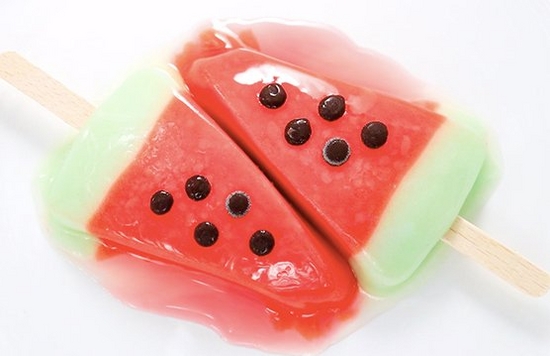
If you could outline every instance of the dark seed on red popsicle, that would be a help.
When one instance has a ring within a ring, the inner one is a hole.
[[[226,201],[226,208],[229,214],[234,217],[241,217],[245,215],[249,211],[250,207],[250,198],[246,193],[239,191],[231,193]]]
[[[262,105],[266,107],[271,109],[275,109],[281,107],[285,103],[287,96],[286,92],[280,84],[276,83],[272,83],[267,85],[260,91],[259,96],[259,100]]]
[[[257,230],[252,236],[249,243],[249,246],[253,253],[259,256],[263,256],[268,254],[274,249],[275,241],[273,235],[269,232],[265,230]]]
[[[285,138],[288,143],[292,145],[301,145],[308,141],[311,135],[311,126],[308,120],[304,118],[299,118],[291,121],[286,125],[285,130]]]
[[[198,201],[206,198],[210,192],[211,188],[210,183],[207,178],[199,175],[195,175],[188,179],[186,183],[185,189],[187,194],[190,199]]]
[[[361,138],[363,143],[368,147],[373,149],[378,148],[382,146],[386,143],[388,136],[388,130],[385,124],[377,121],[373,121],[366,124],[363,128],[361,132]]]
[[[201,246],[205,247],[209,247],[213,245],[217,241],[219,234],[217,227],[213,223],[206,221],[201,223],[197,225],[194,231],[194,237],[197,243]]]
[[[174,200],[172,196],[169,192],[163,190],[159,190],[151,196],[150,204],[150,208],[155,214],[160,215],[167,213],[171,208],[173,204]]]
[[[345,163],[348,159],[351,153],[349,145],[344,139],[338,138],[333,138],[327,141],[323,149],[323,157],[325,161],[329,164],[333,166],[339,166]]]
[[[338,119],[344,115],[346,107],[344,97],[340,95],[329,95],[322,99],[319,104],[318,108],[318,112],[320,116],[324,119],[329,121],[333,121]]]

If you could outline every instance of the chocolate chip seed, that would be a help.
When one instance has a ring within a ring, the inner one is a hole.
[[[272,83],[263,87],[259,94],[259,100],[262,105],[268,108],[272,109],[276,109],[280,107],[285,103],[287,96],[286,92],[280,84],[276,83]]]
[[[301,145],[308,141],[311,135],[311,128],[310,124],[308,120],[304,118],[299,118],[291,121],[286,125],[285,130],[285,138],[288,143],[292,145]]]
[[[197,243],[201,246],[205,247],[209,247],[213,245],[217,241],[219,234],[217,227],[213,223],[206,221],[207,222],[202,222],[195,227],[194,233],[194,237]]]
[[[211,190],[211,185],[207,178],[199,175],[195,175],[187,180],[185,190],[189,198],[193,200],[198,201],[206,198],[209,194]]]
[[[160,215],[167,213],[171,208],[173,204],[174,200],[172,196],[168,191],[160,190],[153,194],[150,200],[150,208],[155,214]]]
[[[237,191],[230,194],[226,200],[226,208],[229,214],[234,217],[241,217],[245,215],[249,211],[250,207],[250,200],[249,196],[245,193],[241,191]]]
[[[333,138],[328,140],[323,149],[323,157],[325,161],[329,164],[333,166],[339,166],[347,161],[351,153],[349,144],[343,139],[339,138]]]
[[[368,147],[374,149],[378,148],[382,146],[386,143],[388,135],[388,130],[385,124],[377,121],[373,121],[366,124],[363,128],[361,132],[361,138],[363,143]]]
[[[273,235],[269,232],[265,230],[257,230],[252,236],[249,243],[249,247],[253,253],[259,256],[264,256],[270,253],[274,249],[275,241]]]
[[[344,115],[346,107],[344,97],[340,95],[329,95],[322,99],[319,104],[318,108],[318,112],[321,117],[329,121],[333,121],[338,119]]]

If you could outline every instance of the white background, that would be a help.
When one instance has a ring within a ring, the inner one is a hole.
[[[475,223],[546,270],[550,270],[550,161],[550,6],[548,1],[477,0],[417,1],[249,1],[121,1],[1,0],[0,5],[0,51],[16,50],[96,105],[133,66],[157,48],[190,32],[205,19],[234,17],[279,17],[318,21],[338,27],[361,45],[381,51],[405,65],[410,71],[486,119],[500,142],[504,166],[503,180]],[[114,299],[50,247],[37,222],[31,181],[42,159],[70,132],[65,124],[4,83],[0,83],[0,355],[261,355],[259,351],[230,346],[204,327],[135,310]],[[522,295],[453,251],[445,249],[425,284],[396,306],[325,352],[326,355],[550,355],[550,295],[536,300]]]

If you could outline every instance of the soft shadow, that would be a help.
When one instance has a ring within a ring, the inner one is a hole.
[[[550,305],[548,301],[549,295],[538,298],[531,297],[516,289],[483,268],[468,260],[462,260],[459,265],[447,269],[449,273],[448,277],[456,290],[471,299],[473,304],[479,304],[495,318],[509,325],[520,333],[541,341],[547,341],[550,336]]]
[[[10,85],[0,80],[0,130],[8,132],[29,145],[41,152],[47,151],[57,146],[67,138],[72,133],[77,132],[63,121]]]

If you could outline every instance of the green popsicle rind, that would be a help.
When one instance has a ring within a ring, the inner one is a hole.
[[[476,183],[485,180],[480,176],[487,158],[487,149],[485,141],[468,129],[460,126],[448,119],[434,136],[421,156],[401,182],[388,205],[374,233],[362,251],[351,258],[351,262],[363,287],[370,293],[377,295],[387,295],[404,286],[450,227],[463,208],[466,202],[477,200],[477,196],[486,186],[481,186],[472,191]]]
[[[100,241],[86,231],[88,220],[99,207],[110,188],[142,148],[151,129],[176,91],[180,90],[181,86],[168,71],[158,68],[152,68],[137,72],[131,76],[100,106],[73,140],[54,153],[46,164],[40,177],[40,187],[43,203],[43,209],[52,238],[63,250],[80,257],[92,257]]]

